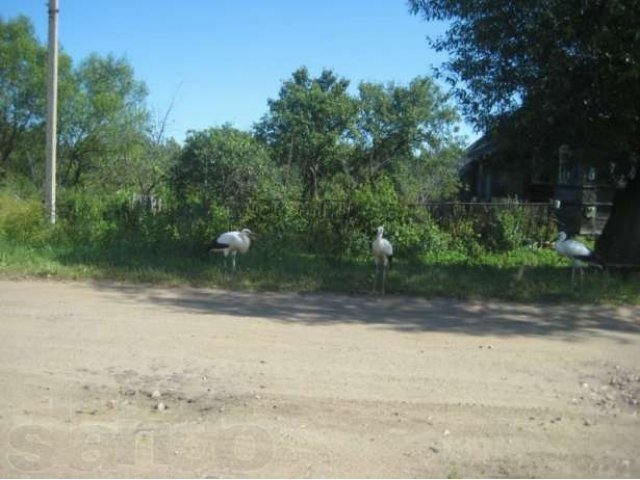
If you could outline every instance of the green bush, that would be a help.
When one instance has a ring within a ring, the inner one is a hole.
[[[288,197],[284,189],[250,195],[233,209],[214,201],[206,207],[199,196],[188,196],[177,199],[169,189],[163,193],[163,209],[155,212],[134,203],[132,192],[123,190],[111,193],[97,193],[84,190],[61,190],[58,200],[58,222],[54,230],[46,224],[41,203],[33,194],[22,196],[5,187],[0,193],[0,237],[20,243],[40,245],[49,242],[64,245],[102,248],[115,246],[163,248],[172,251],[180,250],[187,254],[202,254],[205,247],[223,231],[248,227],[259,236],[251,253],[270,252],[264,257],[269,261],[304,254],[310,254],[328,259],[351,259],[359,261],[370,258],[371,244],[378,226],[384,224],[386,237],[393,243],[396,256],[401,259],[421,259],[431,262],[474,262],[490,253],[511,252],[537,241],[551,238],[555,227],[544,211],[517,204],[508,204],[502,207],[480,208],[458,205],[435,209],[410,203],[399,193],[389,178],[382,176],[372,181],[356,186],[345,176],[324,187],[319,199],[305,201]]]
[[[382,225],[385,229],[385,235],[394,245],[396,255],[413,255],[421,251],[424,247],[424,239],[422,235],[422,226],[424,219],[421,211],[412,207],[397,192],[391,180],[386,177],[382,177],[373,182],[363,185],[354,191],[353,199],[354,230],[366,239],[367,245],[360,245],[359,250],[369,252],[369,246],[378,226]]]
[[[257,236],[256,248],[280,254],[285,250],[295,249],[296,245],[300,244],[306,222],[299,203],[282,197],[268,198],[254,198],[244,207],[244,212],[237,222],[237,228],[250,228]]]
[[[204,247],[219,235],[221,231],[228,230],[232,223],[230,210],[222,205],[212,204],[209,209],[195,203],[183,203],[165,209],[158,213],[145,212],[141,217],[136,228],[137,232],[131,233],[143,239],[143,235],[149,235],[147,243],[153,243],[157,246],[163,245],[167,248],[178,248],[188,252],[200,254],[204,253]]]
[[[72,244],[83,245],[106,244],[112,240],[125,221],[124,213],[126,212],[126,198],[120,193],[110,194],[98,194],[79,189],[69,189],[61,191],[58,197],[58,223],[64,234],[66,240]]]
[[[482,237],[484,246],[490,251],[497,252],[505,252],[551,238],[556,228],[552,218],[543,214],[542,209],[513,202],[509,202],[503,206],[498,206],[492,210],[490,219],[482,229]]]
[[[450,236],[451,240],[449,246],[452,251],[460,253],[472,259],[477,258],[483,255],[485,251],[482,244],[480,231],[478,226],[477,219],[470,216],[456,216],[446,222],[444,229]]]
[[[423,251],[421,252],[424,256],[425,259],[430,259],[437,260],[446,256],[447,252],[451,252],[452,237],[450,234],[442,230],[430,215],[422,222],[421,234]]]
[[[0,234],[3,238],[27,245],[41,245],[47,242],[51,238],[52,230],[45,220],[45,213],[44,208],[40,199],[34,197],[22,198],[17,193],[7,189],[2,189],[0,192]]]

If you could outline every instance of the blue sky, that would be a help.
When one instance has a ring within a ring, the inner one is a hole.
[[[59,39],[63,49],[78,63],[92,52],[126,58],[135,70],[136,78],[145,82],[149,90],[148,104],[158,117],[164,114],[175,97],[167,134],[183,142],[187,129],[199,130],[229,122],[238,128],[247,129],[267,112],[267,98],[276,98],[283,80],[288,79],[294,70],[305,64],[313,76],[328,68],[350,80],[353,90],[362,81],[407,83],[416,76],[429,74],[447,58],[429,48],[425,37],[445,31],[443,24],[429,24],[409,13],[404,0],[233,0],[60,0]],[[0,15],[6,19],[22,13],[31,19],[41,42],[47,42],[47,0],[2,0]],[[470,139],[478,137],[466,124],[461,129]]]

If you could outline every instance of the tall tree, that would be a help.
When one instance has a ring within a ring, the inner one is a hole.
[[[332,174],[342,169],[343,153],[342,143],[353,124],[356,114],[356,104],[346,91],[349,85],[348,80],[338,78],[331,70],[324,70],[318,78],[311,78],[307,69],[303,67],[294,72],[291,79],[285,82],[280,91],[278,99],[268,101],[269,111],[256,126],[257,136],[266,142],[273,149],[275,158],[288,170],[296,167],[302,179],[304,191],[308,199],[316,198],[321,180],[331,178]]]
[[[359,85],[357,126],[354,131],[355,145],[354,164],[363,178],[371,178],[382,172],[389,173],[397,179],[405,189],[411,184],[415,199],[420,200],[432,199],[440,196],[434,188],[430,197],[419,184],[427,185],[436,177],[441,185],[455,188],[456,165],[453,159],[460,156],[462,144],[457,132],[458,112],[449,104],[448,99],[430,78],[418,77],[405,86],[390,83],[386,85],[364,82]],[[451,193],[451,188],[443,188],[440,193]],[[441,174],[435,175],[436,170]]]
[[[544,145],[556,150],[563,141],[578,149],[584,161],[602,165],[601,170],[607,170],[610,160],[623,158],[628,167],[619,180],[612,213],[603,233],[596,244],[597,251],[609,262],[640,264],[640,177],[637,164],[640,145],[640,3],[634,0],[414,0],[408,0],[411,13],[423,15],[426,20],[447,20],[450,25],[444,37],[430,40],[434,48],[451,54],[441,73],[452,85],[465,113],[481,129],[499,128],[508,123],[530,147]]]
[[[133,69],[125,59],[111,56],[103,57],[93,54],[79,64],[74,73],[74,84],[64,99],[60,100],[59,160],[60,164],[59,171],[61,184],[69,186],[79,186],[91,176],[100,183],[118,183],[118,177],[105,178],[103,174],[113,170],[103,167],[119,157],[131,155],[131,149],[142,148],[141,144],[145,141],[145,130],[148,126],[149,116],[145,103],[147,92],[145,84],[135,79]]]
[[[33,27],[28,18],[22,16],[6,21],[0,16],[0,175],[5,174],[11,156],[30,129],[42,123],[46,104],[46,80],[47,51],[36,39]]]
[[[249,199],[276,182],[277,174],[265,147],[249,133],[227,126],[207,129],[202,131],[190,131],[178,161],[171,173],[171,183],[180,199],[203,205],[208,208],[215,202],[235,210],[241,209]]]
[[[172,107],[171,105],[163,116],[149,122],[149,126],[140,144],[140,148],[136,149],[134,155],[119,157],[119,161],[113,166],[121,172],[126,172],[125,177],[138,188],[139,193],[147,197],[153,194],[154,190],[165,182],[169,177],[170,172],[182,151],[181,146],[172,138],[168,138],[165,133],[168,120]]]

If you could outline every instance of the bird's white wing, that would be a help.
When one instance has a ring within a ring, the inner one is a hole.
[[[236,247],[242,243],[240,232],[236,231],[232,231],[230,232],[226,232],[222,234],[217,238],[217,243],[227,245],[230,247]]]
[[[382,256],[380,255],[389,256],[393,256],[393,248],[391,244],[388,240],[384,239],[376,239],[372,244],[372,251],[375,256]]]
[[[592,254],[591,250],[583,244],[577,241],[573,240],[568,240],[561,242],[563,251],[564,249],[565,254],[572,257],[589,256]]]
[[[388,256],[392,256],[393,254],[393,249],[392,245],[388,240],[384,239],[382,239],[381,244],[381,249],[384,254]]]
[[[238,231],[232,231],[230,232],[226,232],[220,235],[217,240],[218,243],[228,245],[229,251],[237,251],[243,254],[247,252],[250,246],[251,242],[249,236],[242,233]]]

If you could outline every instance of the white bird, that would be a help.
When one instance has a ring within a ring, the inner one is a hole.
[[[584,277],[583,266],[584,263],[594,263],[598,265],[602,268],[603,263],[595,253],[583,244],[575,240],[568,239],[566,232],[560,232],[558,239],[555,244],[555,249],[559,254],[568,258],[571,260],[572,268],[572,285],[574,284],[575,278],[575,273],[576,269],[579,269],[581,274],[581,283]]]
[[[391,243],[387,239],[383,238],[384,230],[383,226],[378,226],[376,237],[372,243],[372,251],[376,266],[376,274],[374,280],[374,285],[373,289],[375,293],[380,268],[382,271],[382,286],[381,290],[383,295],[385,292],[386,272],[391,265],[393,256],[393,248]]]
[[[236,266],[236,257],[237,253],[245,254],[249,250],[251,243],[251,237],[256,236],[250,229],[245,228],[240,231],[231,231],[221,234],[213,243],[208,246],[207,251],[212,251],[222,252],[226,258],[230,254],[232,258],[232,271],[235,272]]]

